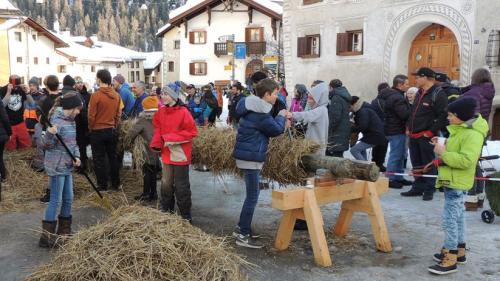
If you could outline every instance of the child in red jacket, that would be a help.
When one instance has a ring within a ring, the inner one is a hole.
[[[175,198],[177,198],[177,204],[181,217],[191,222],[191,195],[189,179],[189,166],[191,163],[192,139],[196,137],[198,132],[192,115],[179,99],[179,94],[168,87],[163,87],[160,96],[161,101],[165,106],[160,108],[153,118],[154,134],[151,143],[151,148],[157,151],[161,151],[163,166],[161,188],[161,207],[164,212],[173,212],[175,205]]]

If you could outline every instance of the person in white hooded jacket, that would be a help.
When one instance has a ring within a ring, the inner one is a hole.
[[[322,147],[315,153],[318,155],[324,156],[326,152],[326,148],[328,143],[328,133],[329,125],[328,110],[327,108],[329,100],[329,91],[328,86],[324,81],[312,88],[308,96],[307,103],[311,109],[307,111],[289,113],[287,117],[297,121],[301,121],[308,124],[306,135],[305,133],[305,138],[318,144]]]

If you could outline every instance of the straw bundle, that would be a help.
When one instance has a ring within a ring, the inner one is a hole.
[[[31,149],[19,151],[9,152],[4,157],[6,168],[9,173],[7,182],[2,185],[2,199],[0,202],[0,213],[19,211],[27,211],[41,207],[39,200],[43,195],[48,185],[48,175],[44,172],[35,172],[30,166],[35,151]],[[133,197],[141,193],[142,189],[142,181],[138,180],[143,176],[135,170],[122,170],[121,177],[124,192],[111,193],[107,196],[115,207],[125,205],[132,201]],[[73,172],[74,200],[74,206],[79,207],[93,205],[95,204],[94,193],[91,186],[83,176]],[[91,172],[88,173],[92,176]]]
[[[120,280],[207,280],[211,281],[222,280],[227,281],[246,280],[240,267],[250,265],[237,255],[227,250],[229,246],[223,239],[212,236],[191,225],[177,216],[163,213],[150,208],[135,206],[128,206],[115,210],[109,218],[102,223],[76,233],[56,256],[52,262],[38,268],[34,273],[27,277],[26,281],[93,280],[111,281]]]
[[[119,146],[122,151],[130,151],[132,154],[133,163],[132,168],[142,173],[142,167],[146,160],[145,158],[145,154],[148,148],[144,145],[144,139],[140,136],[138,136],[134,139],[129,138],[127,134],[130,129],[139,121],[135,118],[124,121],[120,124],[120,137]]]
[[[302,166],[302,156],[313,153],[319,148],[319,146],[302,138],[290,138],[285,134],[270,140],[268,156],[263,168],[262,175],[264,177],[282,184],[300,184],[307,177],[307,173]],[[205,165],[216,174],[232,174],[239,175],[239,171],[232,155],[236,137],[236,131],[232,129],[200,128],[198,136],[194,139],[193,148],[192,160],[194,164]]]

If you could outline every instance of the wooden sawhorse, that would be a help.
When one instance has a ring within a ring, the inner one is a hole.
[[[274,190],[272,194],[272,207],[284,212],[275,240],[275,248],[279,250],[286,250],[290,244],[296,219],[302,219],[306,221],[313,250],[316,264],[326,267],[332,265],[331,259],[323,227],[324,223],[320,209],[321,205],[342,201],[341,210],[333,231],[334,234],[341,237],[346,235],[351,224],[354,212],[362,212],[368,214],[377,249],[383,252],[391,252],[392,248],[379,199],[379,195],[388,191],[388,179],[382,177],[376,182],[370,182],[357,180],[350,183],[338,185],[333,180],[329,185],[324,183],[311,189],[305,188],[294,189]]]

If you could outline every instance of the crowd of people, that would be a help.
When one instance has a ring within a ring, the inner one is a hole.
[[[91,147],[94,170],[100,192],[121,189],[120,172],[124,153],[118,147],[120,121],[137,118],[127,137],[131,139],[141,136],[147,149],[143,168],[143,193],[135,199],[143,201],[155,201],[160,197],[161,210],[173,213],[176,205],[181,216],[191,222],[191,194],[189,177],[192,143],[200,126],[213,126],[221,116],[225,95],[228,101],[227,125],[238,131],[233,153],[237,166],[244,173],[246,196],[234,234],[237,245],[252,248],[263,248],[251,226],[261,187],[260,172],[266,160],[269,138],[278,136],[292,127],[306,138],[319,144],[318,155],[341,157],[349,150],[355,159],[367,161],[370,148],[372,159],[389,178],[389,187],[397,190],[410,185],[410,190],[400,193],[406,197],[420,197],[425,201],[432,200],[437,186],[446,194],[443,221],[446,239],[441,253],[435,255],[438,265],[428,268],[433,273],[444,274],[456,271],[456,264],[465,261],[464,209],[475,210],[482,207],[484,196],[483,186],[473,180],[478,172],[477,163],[488,134],[488,122],[495,93],[489,70],[481,68],[474,72],[471,85],[463,88],[455,87],[446,75],[424,67],[415,72],[415,86],[406,75],[395,75],[391,85],[386,82],[378,84],[376,97],[370,102],[351,94],[341,80],[333,79],[328,83],[317,79],[309,88],[302,84],[295,85],[293,96],[289,98],[285,88],[262,72],[255,72],[246,82],[246,88],[237,80],[225,88],[210,83],[199,88],[192,84],[187,85],[177,81],[162,88],[156,87],[148,94],[145,82],[139,81],[130,86],[121,74],[112,78],[108,70],[97,71],[95,93],[89,93],[81,78],[66,76],[60,84],[58,77],[50,74],[42,81],[45,87],[41,89],[37,78],[30,79],[28,85],[21,84],[18,75],[11,76],[8,85],[0,88],[0,174],[3,183],[9,175],[3,162],[3,151],[36,147],[33,169],[46,172],[49,178],[46,195],[41,200],[48,203],[42,224],[44,231],[38,244],[43,247],[53,247],[56,235],[71,234],[71,208],[73,196],[72,173],[74,166],[80,174],[88,170],[87,146]],[[413,182],[403,176],[409,158],[414,173],[438,175],[437,179],[430,177],[416,177]],[[161,171],[161,186],[157,195],[157,174]],[[298,222],[297,228],[306,228],[303,223]],[[440,141],[439,137],[447,137],[447,142]],[[76,161],[65,150],[66,145]]]

